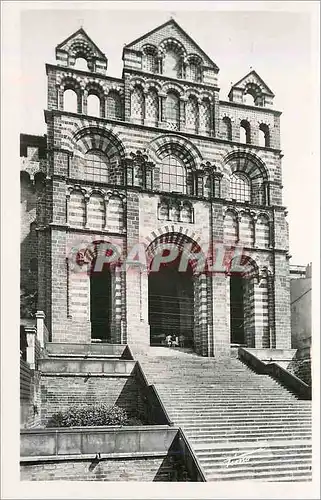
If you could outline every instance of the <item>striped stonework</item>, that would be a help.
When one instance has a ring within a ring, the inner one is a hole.
[[[85,320],[89,320],[90,302],[90,282],[89,277],[86,273],[80,272],[75,272],[69,265],[69,294],[70,314],[71,318],[77,321]]]
[[[268,348],[270,343],[269,338],[269,328],[268,305],[268,293],[267,278],[263,276],[258,283],[254,282],[254,294],[255,308],[254,312],[255,316],[255,348]]]
[[[67,213],[67,223],[72,226],[79,227],[84,227],[86,218],[86,210],[84,193],[81,191],[72,191],[69,196],[68,202]]]
[[[240,218],[239,225],[239,243],[243,246],[248,247],[252,247],[254,242],[254,237],[253,220],[250,214],[242,214]]]
[[[107,204],[106,227],[110,232],[120,232],[123,230],[124,222],[124,215],[123,202],[121,198],[113,194],[108,200]]]
[[[238,221],[237,216],[234,212],[230,211],[229,211],[225,213],[224,222],[224,241],[227,243],[235,244],[238,240]]]
[[[256,222],[255,227],[255,242],[257,247],[262,248],[269,248],[270,246],[270,231],[269,220],[267,216],[263,215],[259,215]]]
[[[254,278],[249,278],[244,280],[244,330],[246,345],[253,348],[256,347],[255,342],[255,291]]]
[[[104,228],[105,220],[105,205],[103,196],[99,193],[92,193],[88,200],[87,205],[87,222],[86,227],[96,230],[101,230]]]
[[[114,343],[122,343],[121,335],[121,331],[122,309],[122,280],[121,269],[117,266],[114,271],[114,331],[112,331],[112,337]]]

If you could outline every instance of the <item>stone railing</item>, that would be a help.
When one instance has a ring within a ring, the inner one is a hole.
[[[121,459],[140,459],[161,456],[164,464],[166,457],[172,457],[184,465],[192,482],[205,482],[205,477],[199,464],[186,438],[180,428],[163,425],[153,425],[151,426],[135,426],[85,427],[42,429],[25,429],[20,431],[20,462],[22,467],[29,464],[41,464],[48,461],[52,463],[62,462],[66,464],[80,460],[93,460],[97,463],[104,460]]]
[[[253,349],[250,351],[244,348],[239,348],[238,353],[239,359],[243,361],[256,372],[269,375],[279,382],[302,399],[311,399],[311,387],[286,369],[274,361],[265,362],[261,360],[253,353]]]
[[[173,424],[167,413],[167,412],[162,402],[154,385],[149,385],[147,380],[144,374],[139,362],[136,362],[135,371],[134,370],[136,380],[140,388],[143,399],[142,404],[143,408],[141,410],[149,423],[153,424],[164,425],[168,425],[172,426]]]

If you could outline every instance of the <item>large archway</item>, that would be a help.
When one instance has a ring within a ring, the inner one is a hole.
[[[185,347],[194,347],[194,340],[193,336],[194,328],[194,285],[192,268],[189,265],[184,273],[178,270],[180,260],[176,259],[173,263],[161,265],[158,272],[150,272],[148,286],[149,290],[148,301],[150,333],[150,345],[159,345],[163,343],[166,336],[170,334],[177,336]]]
[[[207,355],[211,348],[208,344],[208,332],[209,312],[206,270],[201,269],[201,262],[205,262],[205,257],[199,245],[191,238],[185,234],[173,232],[161,235],[151,242],[147,250],[149,266],[148,277],[148,314],[150,333],[150,345],[164,345],[165,338],[169,334],[177,336],[180,341],[180,345],[186,348],[192,348],[201,355]],[[162,258],[173,251],[176,256],[166,262],[162,262]],[[157,260],[158,265],[154,265]]]

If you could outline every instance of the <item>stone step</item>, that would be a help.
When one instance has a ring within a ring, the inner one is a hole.
[[[213,360],[166,358],[161,364],[160,359],[147,361],[142,366],[148,381],[154,384],[161,400],[173,422],[182,428],[187,439],[194,450],[208,480],[218,480],[251,479],[264,481],[281,480],[288,481],[311,480],[311,401],[301,401],[293,394],[267,375],[256,374],[235,358],[227,363]],[[243,463],[231,463],[226,468],[226,460],[249,452],[249,458]]]
[[[195,431],[191,431],[184,429],[184,432],[187,437],[192,440],[215,440],[229,438],[236,438],[240,437],[243,439],[253,440],[254,439],[267,439],[271,436],[271,432],[268,431],[268,429],[261,429],[244,431],[244,430],[227,430]],[[273,438],[283,438],[286,436],[291,436],[291,439],[295,439],[297,437],[311,437],[312,434],[310,429],[295,430],[293,429],[273,429]]]
[[[189,428],[183,427],[184,432],[190,436],[194,436],[200,437],[204,435],[213,436],[221,436],[230,434],[237,435],[254,435],[258,434],[259,435],[269,433],[269,426],[263,427],[237,428],[233,426],[224,428],[217,428],[213,426],[212,428],[193,429]],[[303,434],[312,435],[311,426],[308,425],[299,427],[299,425],[295,427],[291,426],[287,427],[279,426],[270,427],[271,433],[273,433],[273,438],[277,435],[282,434],[281,435],[290,433],[297,434]]]
[[[237,422],[248,418],[255,419],[256,423],[267,419],[271,419],[280,421],[284,421],[284,417],[286,416],[286,412],[282,413],[278,415],[272,412],[266,413],[262,412],[262,413],[255,416],[249,412],[238,412],[237,416],[232,412],[228,414],[222,412],[216,411],[206,411],[208,412],[197,411],[181,412],[183,411],[177,412],[171,411],[171,409],[167,408],[168,413],[172,419],[178,420],[181,422],[193,422],[197,423],[203,420],[214,422],[212,423],[228,420],[228,417],[238,417]],[[291,415],[293,419],[305,421],[307,418],[307,422],[311,422],[311,414],[296,413]],[[231,420],[229,421],[232,423],[235,421]]]
[[[204,413],[213,412],[218,412],[223,415],[227,413],[231,415],[235,412],[245,414],[252,414],[253,406],[249,405],[236,405],[232,404],[228,405],[228,403],[224,405],[222,404],[217,404],[213,403],[209,405],[199,405],[191,403],[183,405],[175,405],[174,403],[168,404],[162,400],[163,404],[169,411],[174,409],[177,414],[184,412],[184,414],[189,411],[192,412],[200,412]],[[285,412],[292,412],[296,415],[297,414],[303,415],[304,414],[310,415],[312,411],[302,409],[298,407],[287,405],[277,405],[275,406],[267,404],[265,405],[260,405],[260,410],[258,414],[264,413],[268,413],[281,414]]]
[[[271,440],[264,442],[260,442],[260,449],[262,453],[271,452],[276,452],[279,450],[312,450],[312,443],[311,439],[305,439],[293,440],[289,441],[284,439],[282,440]],[[240,444],[236,443],[227,443],[223,445],[218,445],[216,444],[204,447],[200,446],[197,446],[197,452],[199,456],[210,453],[212,454],[219,453],[243,452],[247,450],[257,449],[257,444],[248,442],[248,443],[241,442]]]
[[[239,425],[244,425],[251,426],[260,425],[265,422],[268,425],[284,425],[291,424],[295,425],[299,424],[311,426],[312,422],[311,416],[297,415],[292,414],[291,419],[287,419],[283,416],[278,417],[278,415],[268,414],[270,415],[261,414],[255,418],[249,414],[240,414],[239,419],[229,419],[220,414],[214,415],[210,413],[203,413],[201,412],[197,414],[174,413],[167,408],[167,412],[171,418],[182,425],[193,425],[197,426],[202,425],[204,421],[208,425],[213,425],[215,426],[228,425],[229,427]],[[232,413],[231,417],[235,417]],[[249,421],[247,423],[248,417]]]
[[[230,471],[226,474],[222,473],[205,472],[206,478],[208,481],[241,480],[248,480],[253,479],[268,480],[273,481],[277,478],[280,480],[286,480],[290,481],[294,479],[291,479],[297,477],[301,478],[304,477],[311,478],[312,474],[311,470],[306,466],[299,466],[296,468],[280,468],[274,467],[267,470],[266,469],[254,471],[250,470]]]
[[[302,448],[295,447],[289,449],[285,447],[276,450],[269,447],[262,448],[251,447],[253,448],[247,449],[231,448],[227,450],[221,449],[217,449],[207,452],[198,450],[198,458],[201,463],[224,463],[228,458],[246,455],[249,459],[249,461],[256,460],[264,460],[268,461],[276,459],[291,459],[310,457],[312,456],[312,447]]]
[[[258,442],[261,440],[267,441],[271,436],[267,434],[254,436],[232,436],[220,436],[222,437],[214,436],[207,436],[209,437],[201,436],[191,436],[187,434],[187,438],[193,443],[200,445],[200,444],[204,445],[213,443],[242,442]],[[297,434],[289,433],[281,433],[283,434],[273,436],[273,439],[291,439],[295,440],[299,438],[310,438],[311,434],[307,433]]]
[[[247,468],[253,467],[253,469],[260,467],[270,468],[275,466],[273,465],[286,466],[305,465],[308,469],[311,464],[311,453],[310,455],[298,456],[290,456],[254,457],[255,458],[244,456],[236,456],[235,458],[231,456],[223,460],[198,459],[200,464],[208,473],[210,470],[217,471],[228,468],[235,470],[242,464],[247,465]]]
[[[219,425],[215,424],[211,424],[203,425],[191,423],[192,424],[181,424],[177,419],[175,423],[179,423],[182,427],[184,431],[194,432],[213,431],[221,431],[228,430],[247,431],[250,429],[251,431],[258,430],[262,431],[265,430],[275,430],[288,428],[292,430],[300,429],[309,430],[311,431],[311,425],[305,422],[303,423],[298,422],[294,424],[292,423],[287,425],[280,423],[269,423],[271,424],[265,422],[248,425],[247,424],[231,425],[221,424]]]
[[[274,469],[297,469],[298,467],[303,468],[310,469],[311,461],[310,463],[311,457],[292,457],[291,459],[278,461],[278,457],[273,457],[269,460],[259,459],[255,457],[247,461],[247,457],[245,455],[242,459],[241,455],[240,458],[236,457],[231,457],[225,461],[214,463],[208,463],[207,461],[201,460],[200,461],[201,466],[205,469],[208,474],[211,471],[228,472],[228,469],[234,472],[251,470],[253,472],[259,470],[271,470],[271,466]],[[274,460],[273,464],[270,463]]]

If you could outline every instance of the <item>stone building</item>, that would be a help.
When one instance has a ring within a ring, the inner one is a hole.
[[[285,208],[282,204],[282,176],[280,140],[280,112],[273,109],[273,93],[254,69],[232,86],[227,99],[220,95],[217,66],[173,19],[124,47],[122,79],[107,75],[108,59],[82,28],[56,47],[56,65],[47,64],[48,102],[45,117],[47,132],[46,137],[22,136],[22,250],[21,254],[22,286],[31,293],[37,292],[37,309],[44,311],[50,341],[76,343],[106,342],[144,346],[161,344],[168,333],[178,334],[184,343],[203,356],[229,355],[231,343],[249,347],[287,349],[291,347],[288,236]],[[107,252],[111,262],[100,272],[94,272],[102,242],[114,246],[117,261]],[[128,264],[130,258],[136,261],[138,247],[146,250],[146,265]],[[155,259],[165,263],[151,273],[150,265]]]

